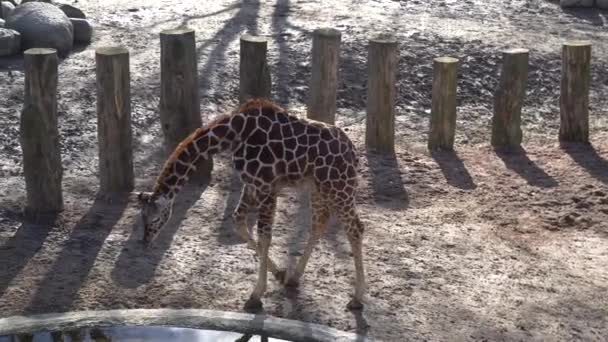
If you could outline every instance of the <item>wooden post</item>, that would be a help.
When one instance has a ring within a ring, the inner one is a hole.
[[[270,73],[266,58],[267,54],[267,39],[262,37],[245,34],[240,39],[240,66],[239,101],[242,103],[252,97],[259,97],[270,98],[271,84],[271,80]]]
[[[165,139],[165,145],[171,151],[185,138],[203,124],[200,113],[200,99],[199,95],[197,61],[195,41],[195,31],[187,28],[181,28],[160,32],[161,50],[161,85],[160,108],[160,120]]]
[[[132,155],[132,141],[131,118],[129,56],[128,49],[121,47],[103,47],[96,50],[97,104],[97,114],[99,157],[100,194],[108,196],[132,191],[134,184],[134,177]]]
[[[340,31],[329,28],[321,28],[313,31],[312,62],[312,72],[310,84],[310,94],[307,111],[307,117],[311,119],[325,122],[331,124],[335,124],[336,98],[338,83],[338,74],[339,52],[341,37]]]
[[[394,111],[396,92],[397,50],[397,43],[395,39],[384,37],[379,37],[370,40],[369,44],[368,59],[368,80],[367,103],[366,134],[366,144],[367,148],[382,153],[394,153]]]
[[[589,143],[589,113],[588,109],[589,101],[591,42],[580,41],[582,42],[571,42],[563,44],[562,57],[562,72],[560,102],[560,119],[561,117],[559,136],[559,141]]]
[[[521,118],[521,112],[525,95],[525,90],[528,77],[529,51],[526,49],[511,49],[503,52],[503,63],[500,81],[494,95],[494,113],[492,121],[492,129],[491,144],[496,147],[519,147],[522,141]]]
[[[430,130],[428,140],[428,146],[429,150],[453,150],[455,132],[456,114],[457,74],[458,60],[450,57],[441,57],[434,60],[434,70],[432,92],[432,105],[430,123]]]
[[[26,212],[28,216],[35,217],[42,215],[55,213],[63,210],[62,179],[63,173],[61,158],[57,114],[58,55],[55,49],[34,48],[24,51],[25,77],[25,88],[24,105],[20,119],[20,139],[23,155],[23,165],[27,195]]]

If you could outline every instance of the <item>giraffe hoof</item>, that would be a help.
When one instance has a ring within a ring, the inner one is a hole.
[[[254,298],[249,298],[245,304],[244,306],[244,310],[249,313],[257,313],[263,310],[263,305],[260,299]]]
[[[359,311],[363,309],[363,305],[359,299],[353,298],[348,304],[347,306],[348,310],[355,311]]]

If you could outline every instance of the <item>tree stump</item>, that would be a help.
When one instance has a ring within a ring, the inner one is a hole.
[[[270,71],[267,62],[267,39],[262,37],[245,34],[240,39],[240,61],[239,98],[240,104],[250,98],[257,97],[270,98],[271,86],[271,80]]]
[[[590,76],[591,42],[582,42],[571,42],[563,45],[562,56],[562,65],[560,103],[560,123],[559,140],[566,142],[574,142],[589,143],[589,98]]]
[[[329,28],[322,28],[313,31],[312,64],[312,72],[310,84],[310,94],[307,111],[307,117],[314,120],[325,122],[331,124],[335,124],[336,98],[338,83],[338,75],[339,53],[341,37],[340,31]]]
[[[166,146],[172,151],[181,141],[202,125],[202,121],[200,113],[200,99],[199,95],[197,61],[195,41],[195,31],[187,28],[173,29],[160,32],[161,50],[161,85],[160,108],[160,118]]]
[[[430,129],[428,141],[428,150],[453,150],[455,132],[457,101],[457,74],[458,60],[450,57],[441,57],[434,60],[434,71],[432,91],[432,105],[430,123]]]
[[[197,57],[195,41],[195,31],[188,28],[180,28],[160,32],[161,48],[161,82],[160,115],[161,124],[165,139],[165,146],[169,153],[173,151],[181,141],[203,125],[200,110],[200,102],[198,78]],[[205,183],[209,178],[213,167],[213,159],[202,160],[196,165],[197,171],[192,173],[189,178]]]
[[[368,54],[368,79],[367,102],[366,135],[366,148],[382,153],[394,153],[394,110],[396,94],[397,48],[397,43],[395,39],[387,37],[378,37],[370,40]]]
[[[20,119],[20,139],[23,155],[23,165],[27,195],[26,214],[33,218],[39,218],[43,215],[53,214],[63,210],[62,179],[63,173],[60,148],[57,113],[58,58],[56,49],[33,48],[24,51],[25,77],[25,88],[24,105]]]
[[[499,84],[494,95],[494,112],[492,122],[492,129],[491,144],[496,147],[520,147],[522,140],[521,119],[521,115],[525,94],[526,85],[528,77],[529,50],[525,49],[511,49],[503,52],[503,65]]]
[[[132,155],[132,143],[130,86],[129,53],[127,49],[122,47],[104,47],[96,49],[97,104],[97,113],[99,156],[100,194],[106,196],[116,195],[132,191],[134,184],[134,177]]]

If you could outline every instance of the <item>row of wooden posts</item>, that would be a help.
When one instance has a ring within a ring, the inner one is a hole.
[[[34,216],[63,210],[62,179],[62,168],[57,117],[58,57],[54,49],[30,49],[25,52],[25,96],[20,128],[27,196],[26,212]],[[134,185],[131,115],[129,52],[125,47],[101,47],[96,50],[97,113],[100,193],[109,195],[133,191]],[[166,147],[171,149],[201,124],[195,32],[187,28],[161,31],[161,72],[160,119]],[[391,38],[381,37],[369,40],[366,139],[366,147],[382,153],[394,152],[394,112],[398,51],[397,41]],[[568,43],[563,46],[560,140],[588,142],[588,100],[591,45],[587,43]],[[528,50],[515,49],[503,52],[503,68],[499,86],[495,94],[492,134],[492,144],[496,146],[516,146],[521,143],[522,135],[520,121],[528,70]],[[308,118],[334,124],[335,119],[341,34],[338,30],[324,28],[313,31],[312,66],[307,114]],[[457,79],[457,58],[441,57],[434,60],[431,115],[428,142],[429,149],[453,149],[456,117]],[[270,97],[271,78],[267,60],[267,39],[259,36],[243,35],[240,40],[240,71],[239,98],[241,102],[250,97]]]

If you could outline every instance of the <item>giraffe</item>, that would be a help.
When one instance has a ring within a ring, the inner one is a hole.
[[[248,248],[255,250],[259,261],[257,282],[244,307],[245,311],[254,312],[263,309],[261,300],[267,288],[267,275],[269,270],[279,282],[288,287],[297,287],[313,250],[324,232],[331,214],[337,215],[351,246],[355,269],[355,287],[354,296],[347,306],[351,310],[363,309],[362,299],[365,289],[362,243],[364,227],[358,216],[355,200],[358,160],[353,144],[344,132],[338,127],[290,115],[281,107],[267,99],[254,98],[245,102],[233,113],[220,116],[209,124],[196,130],[178,145],[165,163],[152,192],[138,193],[144,227],[144,243],[149,246],[170,217],[174,199],[199,160],[205,160],[222,151],[231,151],[233,166],[243,183],[239,202],[232,215],[238,235],[247,242]],[[310,204],[312,211],[312,227],[303,253],[296,265],[295,270],[289,274],[278,266],[268,255],[272,237],[271,233],[278,193],[282,188],[303,185],[311,187]],[[258,209],[257,226],[258,242],[254,239],[246,223],[246,216],[249,211]]]

